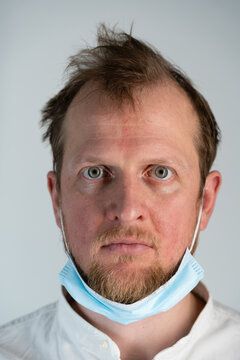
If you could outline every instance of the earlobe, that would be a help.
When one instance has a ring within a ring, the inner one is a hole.
[[[59,228],[60,226],[60,218],[59,214],[60,210],[59,201],[59,195],[57,189],[57,182],[56,175],[54,171],[49,171],[47,175],[47,183],[49,192],[51,197],[52,203],[53,208],[56,221],[56,222]]]
[[[208,175],[206,179],[204,191],[203,203],[202,216],[200,226],[200,231],[205,229],[207,226],[212,213],[213,212],[217,196],[219,190],[221,185],[221,174],[217,171],[213,171],[208,174]]]

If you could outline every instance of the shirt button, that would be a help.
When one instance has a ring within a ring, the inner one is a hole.
[[[106,350],[108,349],[109,345],[107,341],[105,340],[103,341],[102,341],[100,345],[101,349]]]

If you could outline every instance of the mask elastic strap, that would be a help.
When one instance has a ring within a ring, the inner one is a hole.
[[[72,258],[71,255],[69,247],[66,239],[64,227],[63,220],[62,209],[61,205],[61,201],[59,199],[60,209],[60,220],[61,230],[62,234],[65,247],[67,251],[67,255],[71,258]]]
[[[205,189],[203,189],[202,199],[201,200],[201,204],[198,217],[197,223],[194,234],[193,239],[191,245],[189,249],[190,253],[191,253],[192,250],[196,241],[197,236],[199,229],[202,213],[203,205],[204,195]]]

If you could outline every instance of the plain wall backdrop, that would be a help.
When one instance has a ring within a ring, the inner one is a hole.
[[[0,0],[0,103],[0,240],[0,324],[29,312],[58,298],[60,286],[57,275],[66,261],[60,233],[56,226],[47,189],[46,174],[52,167],[50,147],[40,142],[42,132],[39,127],[40,111],[46,101],[63,86],[63,73],[68,58],[88,43],[94,46],[97,23],[104,22],[110,26],[117,24],[119,28],[129,31],[133,21],[133,35],[149,42],[161,51],[164,56],[178,65],[190,76],[197,87],[208,100],[222,131],[222,141],[214,168],[220,170],[223,176],[223,182],[213,215],[208,227],[200,236],[200,242],[196,257],[205,270],[205,282],[215,299],[240,311],[239,261],[240,245],[239,227],[240,221],[239,214],[240,194],[239,190],[240,168],[239,161],[240,145],[239,141],[240,125],[239,117],[240,51],[240,2],[232,0],[180,0],[124,0],[120,1],[108,0],[67,0],[40,0]]]

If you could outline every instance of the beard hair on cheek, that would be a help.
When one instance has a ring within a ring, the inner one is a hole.
[[[131,304],[148,296],[164,284],[172,277],[176,270],[175,268],[167,273],[164,273],[161,267],[156,265],[141,269],[133,269],[128,267],[124,270],[122,266],[105,266],[95,261],[90,267],[87,275],[78,267],[79,271],[90,288],[102,296],[110,300],[120,303],[127,304]],[[128,255],[119,255],[117,261],[118,265],[130,263],[134,262],[134,256]]]

